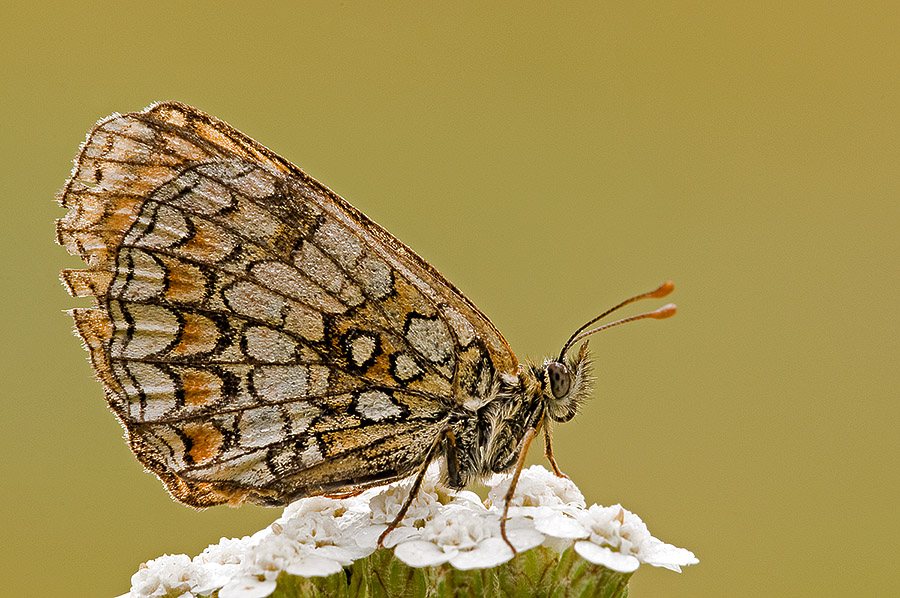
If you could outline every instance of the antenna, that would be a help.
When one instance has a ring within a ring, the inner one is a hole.
[[[671,281],[667,281],[654,290],[632,297],[605,311],[582,326],[571,335],[564,345],[557,361],[562,362],[567,351],[575,344],[584,338],[602,330],[625,323],[648,318],[661,319],[670,317],[676,313],[676,304],[669,303],[658,309],[650,312],[628,317],[608,323],[586,331],[589,327],[610,314],[625,306],[642,299],[665,297],[674,290],[674,285]]]

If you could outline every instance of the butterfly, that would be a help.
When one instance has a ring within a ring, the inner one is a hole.
[[[285,159],[221,121],[183,103],[163,101],[136,113],[114,114],[93,126],[57,199],[69,212],[57,222],[57,241],[85,261],[87,269],[62,271],[61,278],[71,295],[94,298],[94,306],[70,310],[109,405],[122,424],[131,450],[146,469],[158,476],[174,499],[196,508],[247,502],[278,507],[307,496],[345,494],[415,475],[415,483],[394,525],[402,519],[430,463],[440,460],[444,484],[459,490],[492,473],[515,471],[506,501],[508,507],[530,442],[543,430],[546,455],[556,474],[563,476],[552,454],[550,425],[571,420],[589,393],[590,361],[586,341],[573,357],[568,350],[597,330],[635,319],[668,317],[674,313],[673,305],[590,329],[599,319],[635,300],[669,294],[672,283],[632,298],[588,322],[571,336],[557,357],[540,363],[520,363],[499,331],[481,311],[430,264],[350,204]]]

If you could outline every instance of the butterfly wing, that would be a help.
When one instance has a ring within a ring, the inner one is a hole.
[[[476,408],[489,397],[496,376],[515,377],[519,365],[502,336],[475,306],[419,256],[349,204],[290,163],[224,123],[184,104],[168,102],[151,106],[143,112],[111,116],[92,128],[59,199],[70,212],[57,223],[57,241],[86,262],[87,270],[63,270],[62,279],[73,295],[95,297],[96,307],[71,310],[110,405],[123,424],[133,453],[162,480],[175,499],[197,507],[246,501],[280,505],[300,496],[347,490],[402,477],[416,470],[451,409]]]

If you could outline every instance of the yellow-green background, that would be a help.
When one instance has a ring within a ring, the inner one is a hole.
[[[5,8],[0,38],[2,152],[0,262],[2,353],[0,594],[12,596],[110,596],[125,592],[139,563],[166,552],[195,554],[219,537],[247,534],[269,523],[279,512],[250,507],[197,512],[173,503],[155,478],[143,472],[127,450],[63,310],[78,304],[57,282],[57,270],[80,263],[53,244],[53,220],[64,213],[52,201],[88,128],[99,118],[166,99],[184,100],[229,122],[301,166],[413,247],[465,291],[502,330],[521,358],[555,352],[573,328],[618,300],[672,278],[681,312],[673,319],[615,329],[594,340],[598,379],[594,398],[576,420],[556,430],[557,458],[593,503],[620,503],[642,516],[656,536],[694,551],[702,562],[681,574],[643,567],[631,583],[634,596],[893,596],[898,594],[898,486],[900,242],[900,8],[896,3],[818,2],[482,3],[162,3],[26,3]]]

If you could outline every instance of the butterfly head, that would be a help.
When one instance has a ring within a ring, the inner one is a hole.
[[[581,403],[589,396],[591,363],[587,341],[583,344],[577,356],[573,358],[566,356],[568,350],[587,337],[599,331],[624,323],[648,318],[661,319],[674,315],[676,308],[674,304],[668,304],[654,311],[620,319],[594,328],[589,328],[596,322],[622,307],[638,300],[649,298],[659,298],[667,295],[675,288],[672,282],[666,282],[655,290],[635,296],[622,302],[588,322],[573,333],[563,347],[557,359],[547,361],[542,365],[543,375],[542,379],[543,395],[549,417],[556,422],[566,422],[573,418]]]
[[[589,396],[591,384],[591,361],[587,342],[585,342],[575,358],[564,357],[560,360],[548,360],[542,365],[543,373],[542,381],[544,399],[548,416],[556,422],[567,422],[573,418],[581,405]]]

